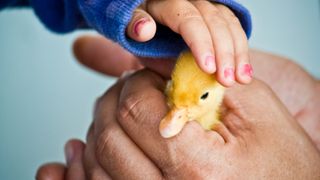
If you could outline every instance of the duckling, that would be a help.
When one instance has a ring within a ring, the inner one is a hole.
[[[171,81],[168,82],[165,91],[167,98],[167,102],[170,109],[166,116],[161,120],[159,128],[161,136],[165,138],[173,137],[179,133],[187,122],[195,120],[206,130],[211,130],[215,124],[219,122],[219,110],[223,97],[225,89],[222,85],[217,82],[214,75],[207,74],[198,67],[193,56],[190,51],[186,51],[182,53],[181,52],[171,76]]]

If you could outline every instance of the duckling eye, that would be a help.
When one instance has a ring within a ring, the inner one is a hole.
[[[203,100],[207,99],[208,95],[209,97],[209,92],[207,92],[203,94],[200,98]]]

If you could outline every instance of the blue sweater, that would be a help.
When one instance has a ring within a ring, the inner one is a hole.
[[[180,36],[164,26],[158,24],[156,36],[151,40],[143,43],[132,40],[126,36],[126,28],[132,16],[134,9],[138,7],[144,0],[0,0],[0,9],[7,7],[30,6],[34,9],[35,13],[40,19],[46,27],[55,32],[60,33],[65,33],[73,31],[77,29],[90,27],[95,29],[106,37],[118,43],[123,47],[132,53],[138,56],[151,57],[176,57],[182,50],[186,48],[186,45]],[[212,0],[212,1],[226,5],[231,9],[239,19],[243,28],[245,31],[248,38],[250,37],[251,31],[251,18],[248,10],[234,0]]]

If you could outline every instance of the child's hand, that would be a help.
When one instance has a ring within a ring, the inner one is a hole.
[[[249,62],[249,55],[247,37],[238,19],[229,8],[223,5],[214,3],[204,0],[149,0],[142,6],[136,10],[130,23],[127,29],[128,36],[137,41],[143,42],[152,39],[156,31],[156,25],[155,21],[169,27],[175,32],[181,35],[191,50],[195,57],[198,64],[202,70],[208,73],[212,73],[217,72],[217,78],[220,83],[226,86],[231,86],[235,81],[245,84],[250,82],[252,78],[252,68]]]

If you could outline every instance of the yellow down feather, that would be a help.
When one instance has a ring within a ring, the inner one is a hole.
[[[209,130],[219,121],[219,109],[223,99],[224,87],[217,82],[214,75],[211,75],[204,72],[198,67],[192,54],[188,51],[182,53],[178,59],[172,74],[172,80],[167,85],[165,92],[167,96],[167,100],[170,110],[166,117],[161,121],[160,128],[160,132],[163,137],[171,137],[179,133],[186,122],[195,120],[198,121],[203,128]]]

